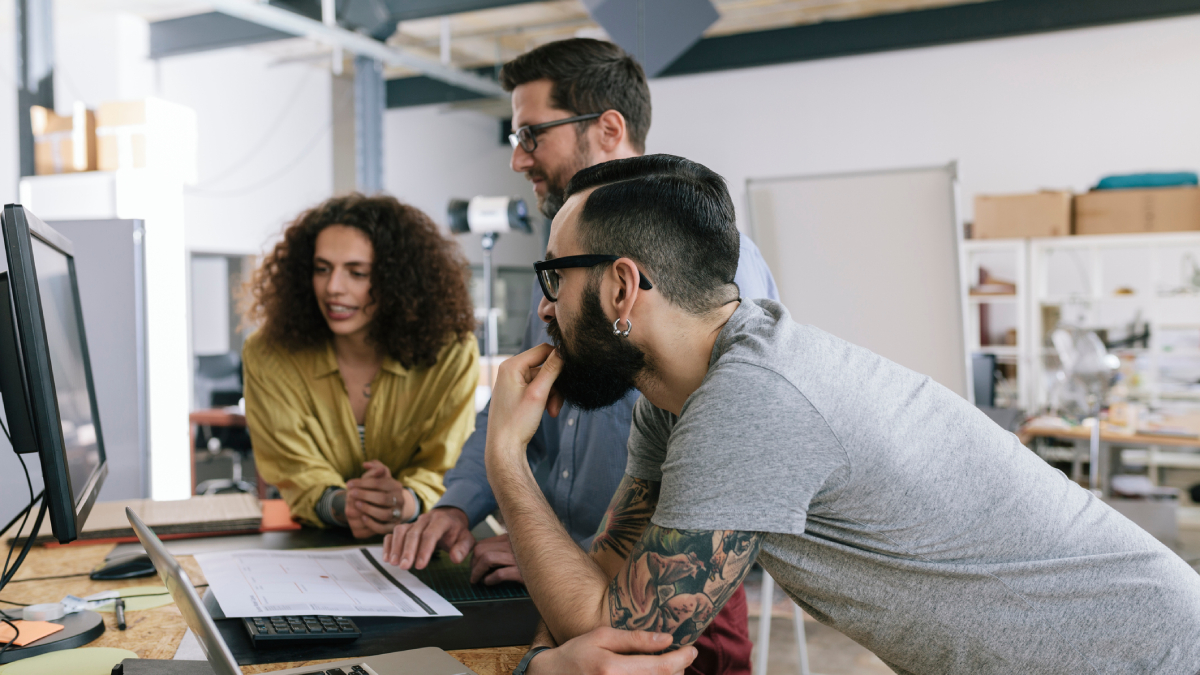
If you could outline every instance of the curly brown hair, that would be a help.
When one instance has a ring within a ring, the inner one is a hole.
[[[465,340],[476,328],[467,284],[468,264],[456,242],[444,235],[426,213],[389,196],[367,196],[357,193],[331,198],[302,214],[283,232],[283,238],[265,258],[246,287],[245,318],[249,324],[261,324],[260,332],[267,341],[295,351],[324,345],[334,336],[320,310],[313,288],[315,243],[320,231],[334,224],[360,229],[371,241],[375,253],[370,276],[372,301],[378,304],[367,335],[369,340],[406,368],[433,365],[441,348],[454,337]]]

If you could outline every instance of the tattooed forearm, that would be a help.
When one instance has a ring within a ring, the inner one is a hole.
[[[633,549],[626,565],[609,586],[609,616],[611,626],[624,629],[672,633],[676,645],[689,645],[698,638],[745,577],[758,554],[763,539],[760,533],[730,531],[672,530],[649,525]]]
[[[657,504],[660,484],[625,475],[599,527],[591,549],[592,553],[605,552],[613,552],[623,558],[627,557],[649,522]]]

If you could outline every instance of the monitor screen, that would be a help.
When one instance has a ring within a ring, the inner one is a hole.
[[[5,205],[0,221],[8,270],[0,272],[0,394],[11,431],[14,451],[39,454],[46,505],[55,540],[64,543],[77,539],[108,472],[95,393],[71,242],[18,205]]]
[[[76,297],[72,284],[68,257],[33,236],[31,243],[47,343],[57,402],[68,474],[73,498],[76,508],[84,497],[86,484],[101,464],[101,454],[92,413],[92,404],[89,392]]]

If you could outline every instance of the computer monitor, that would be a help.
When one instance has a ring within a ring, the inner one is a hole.
[[[45,488],[44,497],[55,538],[62,544],[76,539],[96,499],[108,470],[95,394],[71,242],[17,204],[4,206],[1,223],[7,267],[0,275],[0,390],[15,452],[39,454]]]

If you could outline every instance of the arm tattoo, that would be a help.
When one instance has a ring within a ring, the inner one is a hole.
[[[627,557],[648,523],[656,507],[659,494],[660,484],[626,475],[619,486],[601,522],[591,548],[591,552],[613,551],[623,558]]]
[[[690,644],[696,640],[736,590],[748,572],[759,552],[763,535],[755,532],[683,530],[666,529],[650,524],[634,548],[626,565],[611,583],[609,591],[610,624],[615,628],[671,633],[677,646]]]

